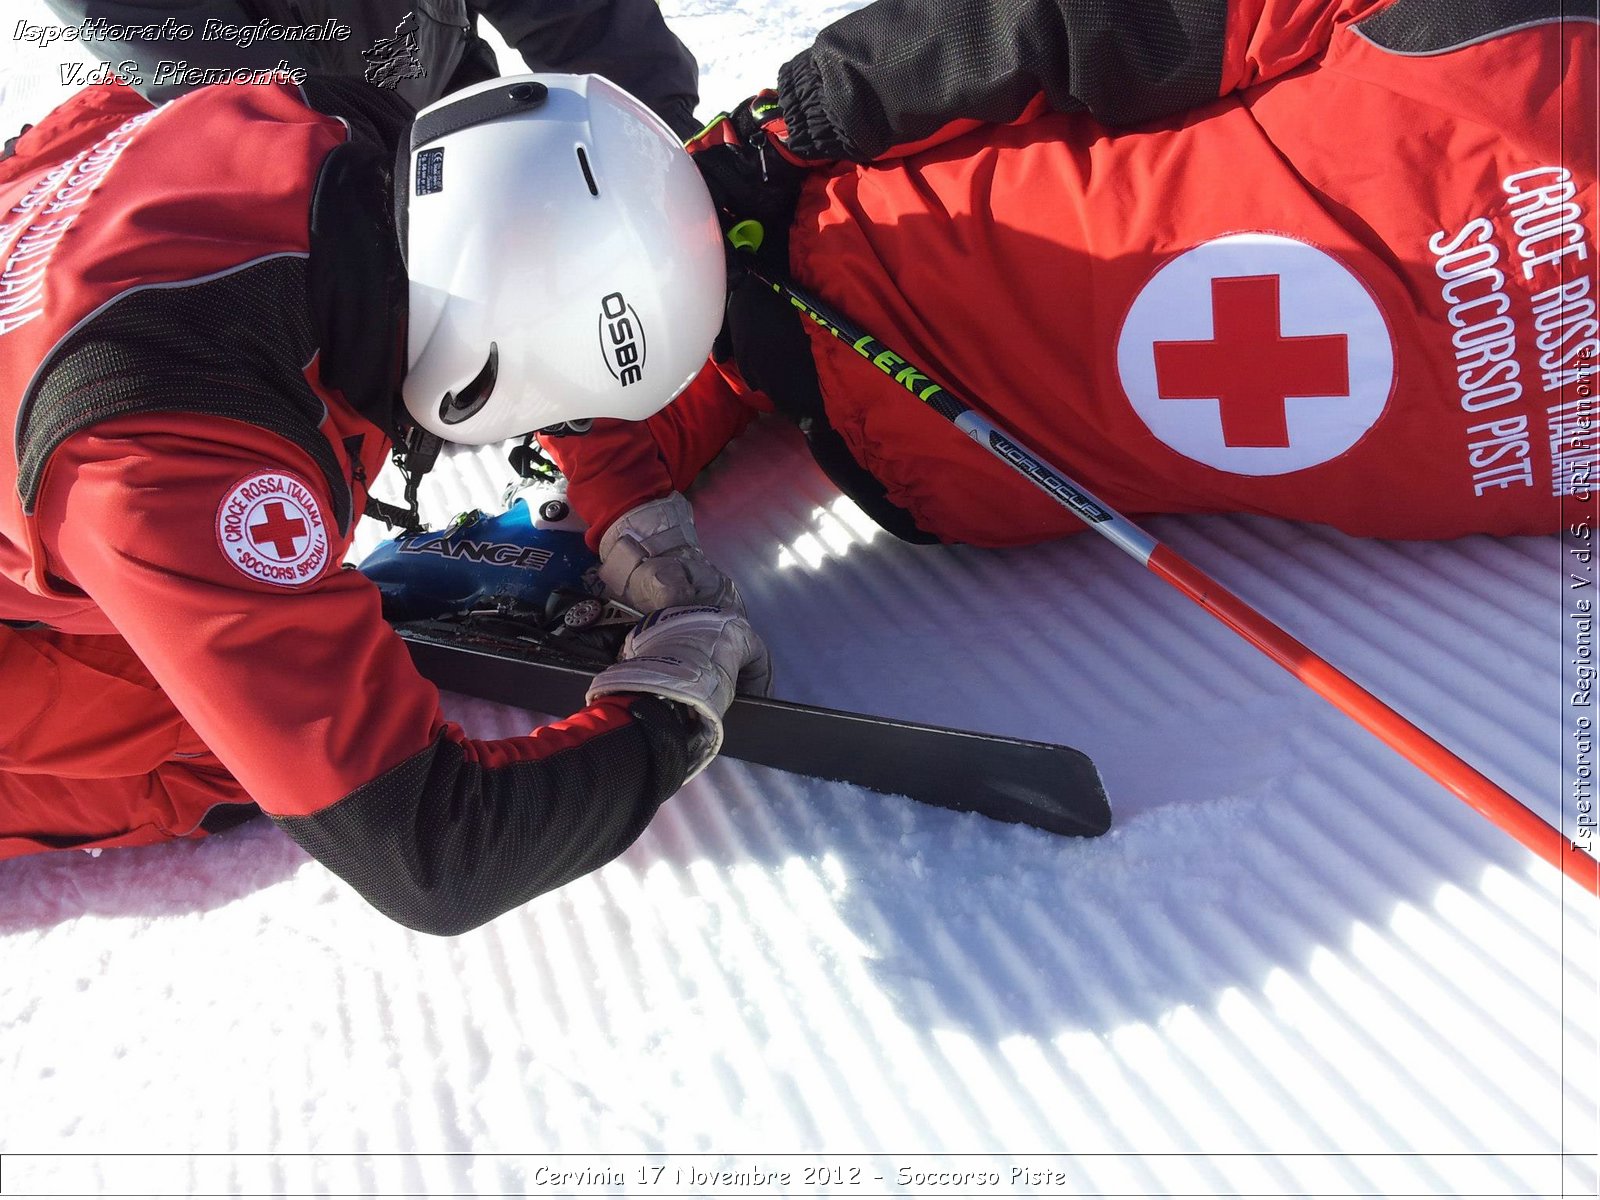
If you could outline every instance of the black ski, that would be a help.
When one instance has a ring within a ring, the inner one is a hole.
[[[914,723],[775,700],[740,697],[726,716],[723,755],[759,765],[846,783],[940,807],[1071,836],[1098,836],[1109,829],[1112,817],[1098,770],[1087,756],[1072,747]],[[442,689],[561,716],[581,709],[596,664],[565,652],[539,635],[522,637],[507,622],[421,621],[398,626],[421,673]]]

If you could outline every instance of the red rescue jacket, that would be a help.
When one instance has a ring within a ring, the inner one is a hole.
[[[286,85],[207,88],[156,109],[122,86],[84,91],[24,136],[0,172],[0,425],[16,433],[0,451],[0,619],[38,622],[76,633],[120,633],[206,745],[267,813],[392,917],[435,933],[464,930],[608,860],[630,843],[686,773],[686,730],[674,709],[653,697],[607,698],[569,720],[505,741],[475,742],[441,717],[436,690],[417,675],[401,642],[383,622],[376,588],[342,564],[367,487],[389,449],[387,367],[401,317],[385,287],[397,277],[385,175],[408,114],[365,84],[330,85],[320,94]],[[25,828],[49,831],[50,813],[9,814]],[[358,339],[373,328],[390,354],[372,354]]]
[[[1239,3],[1186,7],[1175,17],[1160,3],[1084,8],[1043,1],[1008,8],[988,36],[934,37],[950,20],[920,22],[873,4],[832,27],[779,77],[786,117],[802,149],[880,156],[820,168],[805,186],[789,244],[794,277],[1103,498],[1128,513],[1249,512],[1326,523],[1355,535],[1418,538],[1553,531],[1591,495],[1600,451],[1591,399],[1597,353],[1595,195],[1596,22],[1545,3],[1508,0],[1444,14],[1421,0]],[[1075,532],[1082,524],[897,386],[900,363],[868,364],[849,347],[807,327],[826,417],[854,457],[919,528],[947,541],[1015,545]],[[638,434],[607,430],[593,451],[576,440],[556,448],[575,476],[577,506],[599,524],[679,478],[684,444],[703,460],[740,402],[733,390],[703,383],[675,404],[674,437],[642,452]],[[626,479],[589,471],[587,455],[650,462]],[[1163,20],[1191,22],[1183,37],[1167,37]]]

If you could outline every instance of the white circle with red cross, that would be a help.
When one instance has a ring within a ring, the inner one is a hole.
[[[219,545],[230,562],[247,577],[268,583],[292,588],[319,575],[331,560],[326,525],[316,498],[304,482],[287,472],[258,472],[238,482],[224,496],[218,508],[216,522]]]
[[[1372,293],[1352,271],[1327,252],[1285,236],[1243,232],[1210,241],[1179,254],[1155,272],[1131,305],[1118,338],[1117,361],[1121,383],[1133,408],[1156,438],[1181,455],[1223,471],[1246,476],[1270,476],[1301,470],[1336,458],[1352,448],[1384,414],[1394,383],[1394,348],[1388,325]]]

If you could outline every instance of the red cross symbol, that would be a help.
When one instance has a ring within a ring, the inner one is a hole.
[[[299,518],[287,516],[282,503],[278,501],[271,501],[262,508],[267,518],[264,522],[248,526],[252,541],[259,546],[271,542],[276,557],[283,561],[292,558],[296,551],[296,540],[307,536],[307,527],[305,522]]]
[[[1290,447],[1286,409],[1286,397],[1341,397],[1349,395],[1348,337],[1344,334],[1285,337],[1280,330],[1279,275],[1212,278],[1213,341],[1156,341],[1154,347],[1158,396],[1166,400],[1218,399],[1224,443],[1229,446]]]

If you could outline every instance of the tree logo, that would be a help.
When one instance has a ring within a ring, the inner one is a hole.
[[[367,82],[381,88],[394,89],[401,81],[425,76],[426,70],[421,66],[418,36],[418,23],[414,13],[409,11],[396,26],[393,37],[378,39],[372,47],[361,52],[368,65],[364,70],[364,77]]]

